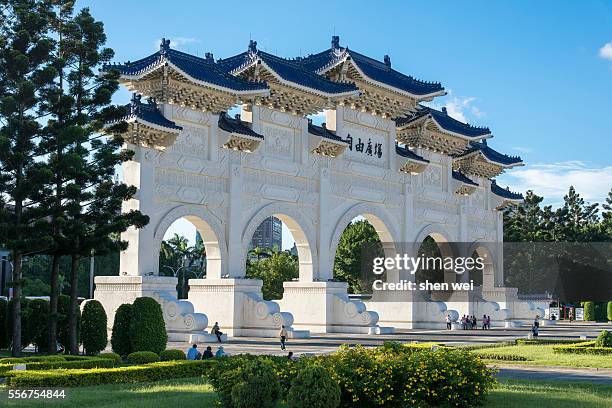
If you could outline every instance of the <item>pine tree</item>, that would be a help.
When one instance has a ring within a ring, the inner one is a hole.
[[[0,233],[2,245],[11,250],[13,266],[12,355],[19,356],[23,345],[21,337],[22,329],[21,303],[22,261],[24,256],[45,248],[48,244],[44,214],[38,204],[45,196],[45,182],[49,174],[36,158],[41,128],[38,119],[46,114],[40,98],[52,84],[57,73],[51,63],[54,41],[48,37],[50,7],[48,3],[29,0],[1,0],[0,5],[0,93],[0,145]]]
[[[104,47],[106,40],[103,24],[92,17],[87,8],[73,14],[71,2],[65,2],[66,7],[60,10],[58,27],[63,53],[62,61],[66,80],[65,98],[69,101],[63,121],[70,130],[70,137],[64,137],[66,162],[62,168],[64,179],[62,208],[58,208],[64,220],[61,228],[62,236],[57,243],[58,255],[66,254],[71,256],[69,327],[70,353],[78,354],[77,329],[77,312],[78,264],[80,257],[90,255],[92,251],[99,255],[120,251],[127,247],[127,243],[120,240],[120,234],[130,226],[143,227],[149,219],[136,210],[122,215],[121,208],[123,202],[132,198],[136,192],[136,188],[113,182],[115,167],[132,156],[134,152],[120,151],[123,143],[120,133],[127,128],[122,124],[109,130],[115,135],[107,136],[102,133],[106,122],[115,121],[125,114],[125,109],[110,105],[112,96],[118,88],[117,74],[98,76],[96,71],[101,65],[110,61],[114,54],[112,50]],[[61,188],[60,184],[56,184],[56,188]]]

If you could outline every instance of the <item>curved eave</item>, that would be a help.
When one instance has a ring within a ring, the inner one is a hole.
[[[154,129],[169,133],[174,133],[178,134],[183,128],[179,126],[173,127],[168,127],[157,124],[143,119],[139,117],[133,117],[124,120],[128,123],[133,123],[135,122],[139,124],[144,125],[153,129]]]
[[[440,132],[466,140],[472,141],[486,139],[494,137],[490,132],[482,135],[474,136],[469,136],[456,132],[447,129],[440,125],[440,123],[430,114],[427,115],[427,120],[431,120],[436,126]]]
[[[415,94],[373,79],[367,75],[362,70],[348,53],[346,56],[331,64],[325,66],[316,71],[319,74],[325,74],[330,70],[344,63],[348,60],[364,81],[370,84],[393,92],[418,101],[428,101],[438,96],[443,96],[447,94],[446,90],[443,88],[438,91],[425,94]]]
[[[160,62],[148,68],[143,70],[136,75],[131,75],[121,74],[120,78],[129,81],[137,81],[161,68],[165,65],[170,67],[184,77],[195,84],[218,91],[243,96],[267,96],[271,93],[268,87],[264,88],[252,90],[238,90],[231,88],[225,87],[215,84],[197,79],[188,74],[166,58],[162,58]]]
[[[263,67],[282,85],[287,87],[294,88],[307,93],[314,94],[326,99],[342,99],[359,97],[360,93],[359,89],[344,92],[334,93],[325,92],[320,90],[302,85],[285,79],[267,64],[264,59],[255,59],[247,64],[243,64],[229,73],[237,76],[249,68],[256,65],[260,62]]]
[[[486,154],[482,152],[483,151],[479,149],[456,157],[453,160],[458,161],[469,158],[473,156],[477,155],[481,158],[488,163],[507,169],[511,168],[516,167],[524,166],[524,162],[522,160],[512,163],[505,163],[489,158]]]

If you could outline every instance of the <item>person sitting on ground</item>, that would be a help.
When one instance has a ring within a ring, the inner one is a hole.
[[[214,357],[211,346],[207,346],[206,349],[203,354],[202,357],[203,360],[210,359]]]
[[[290,360],[294,360],[293,353],[292,351],[289,351],[287,357]]]
[[[197,344],[193,344],[192,346],[193,347],[189,349],[187,353],[187,360],[198,360],[201,358],[201,354],[197,349]]]
[[[217,337],[218,342],[220,343],[222,342],[221,337],[223,334],[220,330],[218,323],[219,322],[215,322],[215,323],[211,330],[213,334]]]
[[[223,346],[219,346],[215,354],[215,358],[218,358],[226,356],[226,352],[225,354]]]

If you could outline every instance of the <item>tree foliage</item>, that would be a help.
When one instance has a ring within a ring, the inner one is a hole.
[[[258,260],[256,259],[247,261],[246,272],[246,277],[254,279],[260,279],[263,281],[262,292],[264,299],[269,300],[281,299],[283,295],[283,282],[295,280],[299,275],[299,266],[297,257],[286,251],[272,251],[270,257],[263,257]]]
[[[132,352],[130,328],[133,314],[133,304],[122,304],[117,310],[115,314],[113,327],[112,329],[111,342],[112,350],[121,356],[126,356]]]

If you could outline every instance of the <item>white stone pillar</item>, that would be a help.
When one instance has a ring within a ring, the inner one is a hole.
[[[299,280],[312,282],[317,279],[326,281],[333,278],[333,264],[332,259],[336,256],[330,252],[329,243],[333,234],[335,226],[330,218],[330,207],[329,198],[333,193],[330,184],[330,170],[326,166],[321,168],[319,178],[319,206],[317,215],[319,219],[318,226],[317,243],[310,244],[316,247],[318,258],[318,264],[315,268],[318,272],[318,276],[314,276],[309,280],[304,280],[301,276]]]
[[[128,146],[135,151],[133,160],[123,163],[123,177],[126,184],[135,186],[138,190],[134,198],[122,204],[122,211],[139,210],[144,214],[149,215],[151,219],[148,225],[141,229],[131,227],[125,232],[121,234],[121,238],[128,242],[128,248],[120,254],[120,275],[142,276],[151,274],[158,275],[158,257],[151,254],[151,250],[155,249],[154,240],[154,230],[157,222],[153,206],[155,188],[155,167],[154,163],[155,151],[141,146]]]
[[[245,265],[240,262],[244,259],[241,253],[242,249],[242,233],[243,229],[242,204],[242,185],[243,181],[242,176],[242,170],[240,160],[240,152],[234,152],[230,152],[229,187],[229,206],[227,223],[228,227],[227,235],[228,239],[228,271],[229,277],[243,277],[245,272]],[[209,278],[221,278],[212,276]]]

